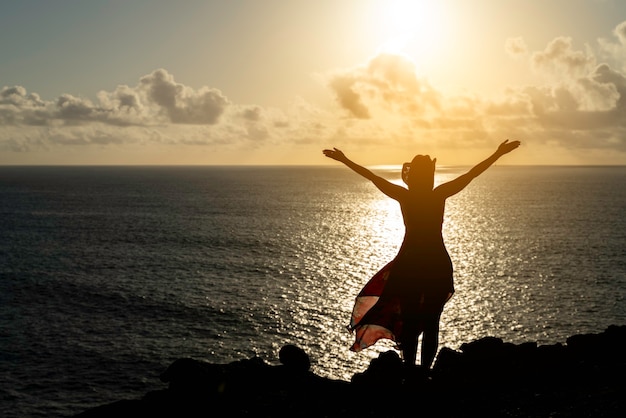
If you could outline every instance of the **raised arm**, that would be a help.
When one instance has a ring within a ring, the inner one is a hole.
[[[508,139],[501,143],[495,152],[490,156],[475,166],[466,173],[449,182],[443,184],[437,187],[437,190],[442,193],[447,197],[454,195],[462,190],[475,178],[481,174],[497,161],[502,156],[510,152],[519,147],[521,141],[515,141],[509,142]]]
[[[397,199],[399,194],[405,192],[406,189],[398,185],[394,184],[383,178],[375,174],[368,169],[348,159],[342,151],[336,148],[331,149],[324,149],[323,154],[327,157],[339,161],[358,174],[373,182],[376,187],[389,197]]]

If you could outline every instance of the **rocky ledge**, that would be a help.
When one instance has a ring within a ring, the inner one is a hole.
[[[123,400],[84,411],[77,418],[165,416],[174,417],[355,417],[437,416],[452,417],[626,417],[626,358],[624,354],[626,339],[626,326],[612,325],[600,334],[581,334],[568,337],[565,344],[541,345],[534,343],[511,344],[494,337],[487,337],[462,345],[459,352],[445,347],[440,350],[432,370],[426,371],[418,367],[406,371],[396,351],[388,351],[373,360],[364,372],[355,374],[349,382],[323,378],[311,372],[309,356],[301,349],[292,345],[283,346],[279,353],[280,365],[271,365],[257,357],[224,364],[215,364],[188,358],[177,359],[161,374],[161,380],[167,383],[169,388],[148,393],[140,399]]]

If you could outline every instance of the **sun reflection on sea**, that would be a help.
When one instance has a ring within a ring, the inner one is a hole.
[[[311,312],[310,305],[303,306],[300,312],[307,316],[305,329],[315,325],[318,335],[331,335],[333,342],[329,344],[325,341],[316,342],[314,352],[322,353],[318,361],[328,369],[331,364],[336,363],[337,357],[347,358],[350,364],[346,370],[336,369],[332,372],[348,379],[356,370],[366,369],[370,361],[381,353],[396,348],[395,342],[387,340],[381,340],[371,347],[359,353],[345,352],[354,343],[354,337],[345,327],[348,323],[356,295],[371,276],[395,256],[401,244],[404,232],[404,225],[398,202],[385,196],[372,185],[366,182],[363,189],[364,195],[353,201],[343,201],[340,206],[342,215],[349,217],[340,222],[342,226],[333,229],[341,231],[338,241],[333,241],[339,253],[334,257],[333,274],[345,273],[346,277],[333,280],[333,289],[326,294],[325,305],[318,314]],[[462,324],[466,327],[473,317],[488,317],[479,303],[459,309],[457,302],[454,297],[447,306],[442,319],[441,343],[453,347],[459,345],[463,336],[455,331],[455,323]],[[461,250],[460,243],[472,240],[468,235],[463,236],[464,224],[473,219],[465,216],[454,204],[451,213],[446,218],[447,227],[445,231],[455,251],[468,252],[461,257],[476,259],[476,250],[468,247]],[[399,177],[399,168],[395,167],[377,167],[379,173],[395,183],[406,187]],[[436,174],[435,184],[439,184],[455,176],[458,170],[449,169]],[[329,316],[342,318],[343,329],[338,330],[336,321],[329,320]]]
[[[307,326],[299,328],[303,338],[306,329],[316,328],[316,335],[328,336],[329,340],[317,341],[312,352],[319,353],[317,361],[325,366],[317,372],[349,379],[355,371],[366,369],[370,361],[381,353],[396,348],[395,343],[384,339],[360,353],[347,352],[355,337],[346,330],[355,298],[362,287],[375,272],[395,257],[403,238],[404,226],[399,204],[384,195],[369,183],[362,183],[359,189],[352,191],[360,196],[351,200],[349,194],[339,203],[332,235],[327,237],[327,247],[337,249],[333,259],[332,271],[317,273],[327,276],[334,286],[326,292],[318,312],[310,307],[320,305],[311,300],[303,303],[297,315],[305,315],[301,320]],[[495,249],[493,244],[482,238],[486,227],[492,228],[499,219],[487,219],[489,214],[481,213],[482,207],[471,201],[477,197],[471,194],[465,198],[457,196],[450,199],[444,220],[443,233],[455,267],[455,278],[457,293],[447,304],[441,319],[440,347],[458,348],[462,343],[485,334],[485,325],[494,322],[493,300],[482,297],[490,291],[481,288],[480,272],[474,271],[485,266],[492,269],[494,260],[488,257]],[[395,166],[376,168],[377,172],[396,184],[405,186],[399,176],[399,168]],[[435,185],[448,181],[460,173],[462,169],[454,167],[445,167],[435,176]],[[497,277],[506,280],[503,265]],[[338,329],[336,318],[340,318],[342,326]],[[340,365],[342,358],[349,364]]]

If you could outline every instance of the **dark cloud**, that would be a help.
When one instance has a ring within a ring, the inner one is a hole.
[[[614,86],[619,96],[616,103],[616,108],[621,110],[622,112],[626,111],[626,77],[624,74],[612,69],[608,64],[602,64],[597,67],[591,77],[596,82],[609,85]]]
[[[11,87],[5,87],[0,90],[0,105],[12,105],[18,107],[28,107],[32,108],[44,106],[44,103],[37,94],[28,94],[25,88],[21,86],[13,86]]]
[[[5,87],[0,90],[0,123],[7,126],[14,125],[29,125],[38,126],[45,125],[47,117],[45,109],[46,103],[36,94],[27,92],[25,88],[21,86],[14,86],[10,87]]]
[[[358,80],[358,78],[348,74],[342,74],[333,77],[330,83],[330,87],[334,92],[341,107],[347,110],[355,117],[361,119],[367,119],[371,117],[368,109],[363,103],[360,94],[356,92]]]
[[[141,78],[139,88],[145,91],[148,100],[157,105],[161,111],[166,115],[171,123],[192,124],[215,124],[226,108],[230,103],[220,90],[206,87],[196,91],[187,86],[175,82],[174,77],[165,70],[159,69],[148,75]]]
[[[98,113],[104,111],[92,105],[89,101],[74,97],[68,94],[64,94],[57,99],[56,105],[58,110],[57,119],[72,121],[78,120],[79,121],[93,121],[99,119]]]
[[[209,125],[216,124],[230,102],[219,90],[207,87],[196,90],[174,81],[174,77],[165,70],[159,69],[141,78],[137,87],[119,86],[112,92],[102,91],[98,93],[98,103],[68,94],[63,94],[54,101],[45,102],[36,94],[29,94],[23,86],[4,87],[0,92],[0,122],[7,125],[76,125],[96,122],[118,126],[150,126],[164,123]]]
[[[240,113],[243,118],[248,121],[252,121],[255,122],[261,120],[262,114],[262,108],[258,106],[249,106],[244,108],[243,108]]]

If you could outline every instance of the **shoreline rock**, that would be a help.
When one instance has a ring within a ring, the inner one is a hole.
[[[445,347],[439,351],[432,370],[423,370],[418,366],[409,370],[405,369],[397,352],[388,350],[371,361],[366,371],[355,374],[349,382],[324,378],[311,372],[309,356],[300,348],[292,345],[283,346],[278,354],[282,365],[270,365],[258,357],[225,364],[215,364],[196,359],[182,358],[175,361],[161,374],[161,380],[169,384],[167,389],[149,392],[140,399],[122,400],[90,409],[75,415],[79,418],[134,416],[209,417],[213,416],[298,417],[343,417],[348,416],[397,417],[406,415],[460,417],[626,417],[626,358],[623,353],[626,342],[626,326],[612,325],[600,334],[580,334],[569,337],[564,344],[539,346],[535,343],[512,344],[495,337],[487,337],[462,345],[459,352]]]

